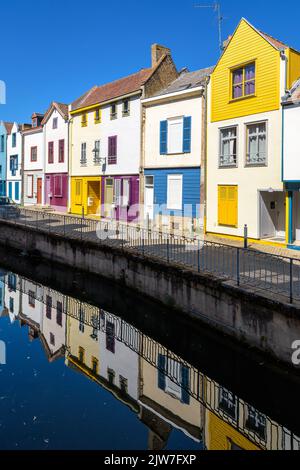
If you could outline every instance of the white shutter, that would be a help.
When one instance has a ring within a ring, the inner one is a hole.
[[[123,199],[122,204],[123,206],[127,206],[129,205],[129,201],[130,193],[129,195],[130,187],[130,181],[127,179],[123,179]]]
[[[29,197],[33,197],[33,175],[28,175],[27,178],[27,196]]]
[[[168,209],[177,210],[181,210],[182,208],[182,175],[168,175],[167,199],[167,207]]]
[[[183,152],[183,117],[178,118],[170,119],[168,121],[168,154],[172,154],[181,153]]]

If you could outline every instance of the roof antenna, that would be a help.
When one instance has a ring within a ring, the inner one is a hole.
[[[219,44],[220,51],[223,52],[224,49],[222,39],[222,23],[224,19],[221,12],[221,5],[219,2],[215,1],[213,4],[207,5],[200,5],[198,4],[193,6],[196,8],[212,8],[217,15],[218,26]]]

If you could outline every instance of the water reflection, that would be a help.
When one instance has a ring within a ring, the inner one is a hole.
[[[136,419],[146,427],[148,435],[148,449],[163,449],[167,447],[172,431],[176,429],[196,444],[196,448],[212,450],[237,450],[241,449],[254,450],[281,450],[300,449],[300,439],[286,428],[212,379],[168,349],[119,317],[100,308],[62,294],[50,288],[38,284],[16,274],[2,272],[0,278],[0,317],[8,318],[11,323],[18,323],[27,329],[29,341],[40,341],[49,362],[53,362],[60,358],[64,358],[65,365],[111,393],[114,397],[136,415]]]

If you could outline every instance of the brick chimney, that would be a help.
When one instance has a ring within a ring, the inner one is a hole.
[[[153,44],[151,47],[151,53],[152,63],[152,67],[156,67],[155,66],[163,55],[168,54],[170,55],[171,54],[171,50],[168,48],[164,46],[157,44]]]

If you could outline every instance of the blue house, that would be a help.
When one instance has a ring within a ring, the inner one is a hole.
[[[169,231],[182,233],[188,235],[203,225],[204,217],[204,209],[201,194],[202,180],[201,163],[204,158],[203,136],[205,135],[204,102],[205,82],[212,69],[203,69],[195,72],[182,71],[175,81],[157,95],[142,100],[144,111],[143,153],[144,185],[141,185],[141,201],[144,211],[144,218],[152,222],[152,226]]]
[[[7,136],[11,133],[12,123],[8,123],[6,122],[0,121],[0,196],[5,196],[6,194],[6,181],[7,159]]]

